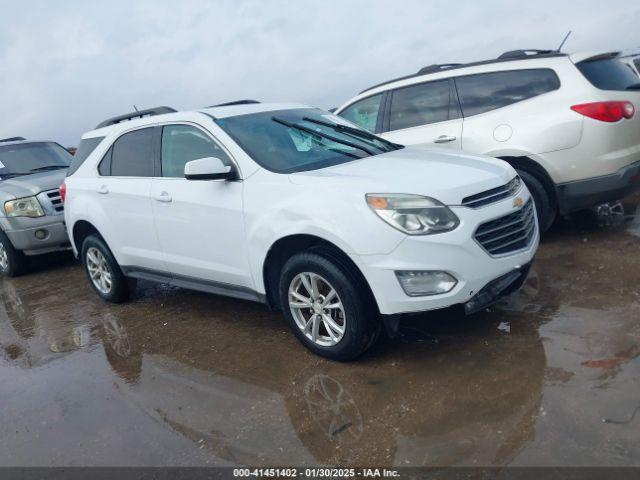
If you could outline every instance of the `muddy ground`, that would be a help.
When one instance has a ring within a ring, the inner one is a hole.
[[[347,364],[328,362],[305,351],[278,315],[261,305],[151,284],[140,284],[133,301],[123,305],[104,304],[91,290],[82,270],[70,256],[53,257],[24,277],[0,281],[0,465],[40,466],[59,465],[359,465],[394,466],[495,465],[640,465],[640,216],[629,215],[621,225],[597,226],[586,220],[561,221],[544,240],[527,283],[518,294],[485,312],[467,318],[448,311],[412,318],[403,324],[399,339],[381,342],[359,361]]]

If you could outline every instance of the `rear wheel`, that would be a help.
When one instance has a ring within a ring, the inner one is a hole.
[[[90,235],[83,241],[81,256],[84,268],[90,283],[99,296],[105,300],[115,303],[120,303],[129,299],[129,282],[122,272],[118,264],[110,250],[102,239],[96,235]]]
[[[279,294],[284,315],[298,339],[308,348],[316,354],[335,360],[351,360],[362,354],[373,342],[379,331],[379,318],[356,276],[346,267],[340,263],[317,253],[303,253],[292,256],[284,265],[280,279]]]
[[[549,229],[555,220],[557,212],[555,202],[551,197],[540,180],[529,172],[522,170],[516,170],[518,174],[522,179],[533,197],[535,204],[539,227],[540,232],[543,233]]]
[[[27,260],[24,254],[20,251],[14,248],[11,242],[7,236],[3,231],[0,231],[0,273],[9,277],[14,277],[23,273],[26,267]]]

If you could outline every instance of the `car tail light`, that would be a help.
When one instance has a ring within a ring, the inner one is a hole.
[[[607,101],[605,102],[597,102],[575,105],[571,107],[571,109],[585,116],[601,121],[613,123],[625,119],[631,119],[635,113],[635,107],[630,101]]]
[[[60,185],[59,189],[61,198],[63,203],[65,202],[66,194],[66,185],[64,182]]]

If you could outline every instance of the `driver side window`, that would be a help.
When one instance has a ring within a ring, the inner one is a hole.
[[[162,172],[162,177],[180,178],[184,178],[184,167],[186,163],[190,161],[207,157],[215,157],[219,159],[226,165],[231,165],[231,161],[225,151],[203,131],[195,127],[187,125],[172,125],[163,127],[162,138],[161,158]]]

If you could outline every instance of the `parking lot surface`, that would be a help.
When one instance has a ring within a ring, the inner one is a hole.
[[[357,362],[333,363],[315,356],[299,344],[280,317],[261,305],[159,285],[140,284],[133,301],[122,305],[105,304],[91,289],[82,270],[71,257],[54,258],[24,277],[0,280],[0,465],[40,466],[61,465],[340,465],[413,466],[568,465],[640,465],[640,217],[630,216],[623,225],[603,226],[563,220],[544,240],[523,290],[486,312],[466,318],[450,310],[406,319],[396,340],[382,342]]]

